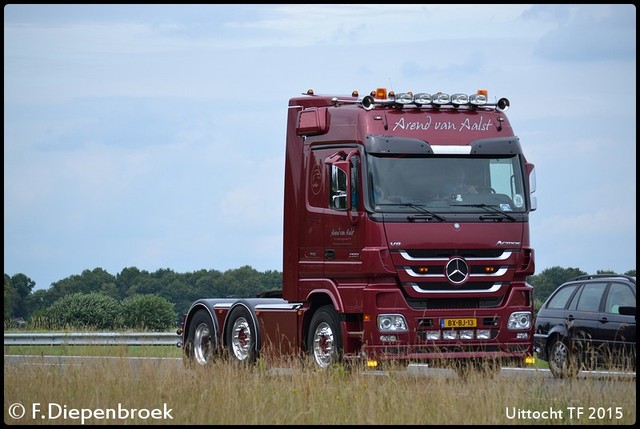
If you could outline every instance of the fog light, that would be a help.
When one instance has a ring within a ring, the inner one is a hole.
[[[435,341],[440,339],[440,331],[427,331],[426,334],[426,339],[428,340]]]
[[[518,332],[516,336],[517,339],[528,339],[529,337],[529,336],[528,332]]]
[[[458,332],[456,331],[443,331],[443,339],[448,340],[454,340],[458,338]]]
[[[459,335],[460,339],[465,340],[469,340],[474,338],[474,334],[473,330],[461,330],[459,333]]]
[[[482,340],[487,340],[491,338],[491,331],[489,330],[477,330],[476,334],[476,338]]]
[[[383,342],[393,342],[397,341],[397,337],[394,335],[384,335],[380,336],[380,341]]]

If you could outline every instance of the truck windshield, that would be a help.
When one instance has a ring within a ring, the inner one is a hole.
[[[406,211],[408,204],[420,205],[431,212],[456,212],[485,211],[489,207],[505,212],[523,212],[527,211],[525,194],[524,177],[520,162],[520,158],[516,155],[494,157],[420,156],[367,154],[371,204],[377,212],[393,212]]]

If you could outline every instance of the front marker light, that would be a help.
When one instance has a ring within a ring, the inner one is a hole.
[[[510,315],[508,321],[507,326],[509,330],[526,330],[531,327],[531,323],[532,317],[531,312],[526,311],[524,312],[515,312]]]
[[[381,335],[380,337],[380,341],[383,342],[395,342],[397,341],[397,337],[394,335]]]
[[[408,330],[406,321],[403,315],[397,314],[382,314],[377,316],[377,325],[380,332],[407,332]]]

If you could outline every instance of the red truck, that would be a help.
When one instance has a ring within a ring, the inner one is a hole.
[[[493,373],[506,364],[522,366],[533,361],[533,289],[525,279],[535,272],[534,251],[530,246],[528,214],[536,209],[534,165],[528,162],[505,114],[510,103],[505,97],[491,103],[485,90],[472,94],[395,93],[380,87],[368,95],[316,95],[313,90],[289,100],[285,162],[282,290],[251,298],[203,298],[193,302],[177,332],[186,361],[206,365],[222,355],[247,364],[268,356],[309,356],[318,367],[361,360],[371,368],[384,363],[449,365],[461,372],[488,367]]]

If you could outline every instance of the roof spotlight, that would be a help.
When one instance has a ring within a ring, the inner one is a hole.
[[[508,99],[506,98],[500,98],[497,103],[497,109],[502,112],[508,110],[510,103]]]
[[[362,105],[365,110],[372,110],[375,106],[375,101],[373,97],[369,95],[363,98],[361,102]]]
[[[432,97],[430,94],[426,93],[418,93],[414,95],[414,103],[419,106],[427,104],[430,104],[432,101]]]

